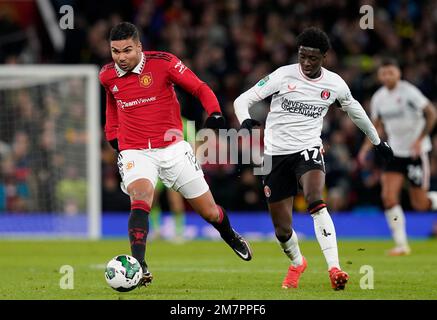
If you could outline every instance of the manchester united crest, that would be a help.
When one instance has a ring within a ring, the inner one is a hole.
[[[134,161],[128,161],[130,162],[126,163],[125,167],[127,171],[131,170],[135,166]]]
[[[147,88],[151,86],[153,82],[153,80],[151,72],[147,72],[149,73],[142,74],[139,79],[141,87]]]

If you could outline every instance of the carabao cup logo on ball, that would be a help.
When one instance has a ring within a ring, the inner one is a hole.
[[[133,257],[128,255],[120,255],[115,257],[109,261],[105,270],[105,278],[108,284],[115,290],[122,292],[127,292],[132,290],[136,288],[143,274],[141,266],[137,260]]]

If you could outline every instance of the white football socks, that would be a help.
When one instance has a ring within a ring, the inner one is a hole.
[[[404,213],[402,208],[399,204],[389,209],[385,210],[385,214],[387,222],[391,231],[396,247],[403,248],[408,248],[408,244],[406,230],[406,226]]]
[[[430,191],[432,192],[428,192],[427,195],[431,202],[431,209],[433,210],[437,210],[437,192],[435,191]]]
[[[288,239],[285,243],[278,241],[278,242],[286,255],[288,256],[291,261],[292,266],[298,266],[302,264],[303,260],[298,243],[298,238],[296,233],[293,229],[292,231],[292,235],[289,240]]]
[[[336,238],[336,234],[334,224],[326,207],[310,215],[313,217],[315,234],[325,258],[328,265],[328,270],[334,267],[340,269],[338,254],[338,250]]]

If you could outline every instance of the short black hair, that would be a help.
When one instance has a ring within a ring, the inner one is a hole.
[[[398,62],[395,58],[386,56],[382,58],[380,63],[379,66],[379,67],[394,66],[399,68],[400,67]]]
[[[109,39],[111,41],[124,40],[133,38],[131,39],[135,40],[135,41],[139,39],[139,35],[138,30],[134,24],[127,22],[121,22],[112,28],[110,32]]]
[[[329,38],[327,34],[319,28],[314,27],[310,27],[303,30],[303,32],[299,34],[296,40],[298,49],[302,46],[314,48],[318,48],[322,54],[325,54],[331,47]]]

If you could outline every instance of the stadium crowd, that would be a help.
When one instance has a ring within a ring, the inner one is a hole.
[[[75,9],[74,29],[65,31],[66,41],[64,49],[58,53],[48,44],[47,36],[41,38],[39,45],[33,36],[38,28],[38,18],[23,9],[21,15],[14,15],[14,5],[8,10],[0,10],[0,63],[38,63],[95,64],[101,66],[110,61],[108,34],[111,27],[122,20],[134,22],[142,32],[141,39],[144,49],[168,51],[176,55],[213,89],[219,100],[229,128],[238,128],[239,124],[233,112],[233,102],[238,95],[280,66],[297,62],[296,35],[306,27],[314,25],[326,31],[330,37],[332,46],[324,66],[340,74],[350,86],[353,95],[369,113],[370,98],[379,86],[375,72],[378,63],[386,54],[399,60],[404,78],[414,84],[433,102],[437,102],[437,39],[435,32],[437,25],[437,1],[392,0],[370,1],[322,0],[250,0],[246,1],[230,0],[213,1],[201,0],[182,1],[146,0],[105,1],[103,6],[101,2],[71,0],[67,1],[53,0],[52,4],[57,8],[66,3]],[[326,165],[326,198],[331,212],[350,210],[378,210],[380,206],[379,164],[371,154],[368,162],[359,165],[356,158],[364,137],[362,133],[340,109],[333,107],[325,118],[323,133]],[[233,165],[219,165],[207,164],[203,168],[218,203],[231,210],[252,211],[266,211],[266,206],[259,176],[252,176],[250,168]],[[102,141],[103,211],[129,210],[129,200],[120,190],[116,154],[106,141]],[[201,129],[205,114],[195,98],[178,91],[184,116],[196,122],[197,129]],[[360,29],[360,7],[365,4],[372,5],[374,12],[374,29]],[[437,131],[434,130],[432,138],[434,148],[431,154],[431,190],[437,190]],[[264,121],[268,111],[268,101],[252,107],[251,114],[256,119]],[[18,129],[8,141],[26,140],[25,134]],[[2,175],[6,174],[10,167],[7,156],[1,159]],[[306,211],[306,206],[302,198],[295,201],[296,211]],[[29,192],[17,185],[17,194],[25,198]],[[4,179],[1,179],[0,198],[4,197]],[[404,208],[409,209],[408,197],[402,197]],[[15,175],[24,174],[17,166]],[[102,99],[102,116],[105,107]]]
[[[83,95],[83,82],[76,79],[58,80],[45,85],[24,84],[18,87],[7,90],[0,90],[0,101],[2,101],[2,117],[0,117],[0,212],[64,212],[68,214],[74,214],[85,211],[87,197],[86,166],[83,165],[83,157],[87,144],[87,138],[84,119],[85,113],[85,99]]]

